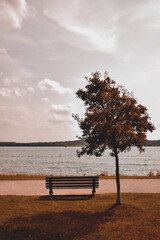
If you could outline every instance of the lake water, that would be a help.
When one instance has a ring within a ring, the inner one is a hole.
[[[78,158],[76,154],[76,150],[81,148],[71,147],[0,147],[0,173],[11,174],[37,174],[45,175],[49,174],[58,175],[93,175],[100,174],[106,172],[110,175],[115,173],[115,159],[109,155],[110,150],[106,150],[102,157],[86,156],[88,155]],[[147,175],[149,171],[153,171],[155,173],[160,170],[160,147],[146,147],[144,153],[140,154],[135,146],[130,152],[124,153],[119,154],[120,166],[120,173],[127,175],[138,175],[140,176]]]

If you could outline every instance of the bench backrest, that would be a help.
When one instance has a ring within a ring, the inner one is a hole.
[[[78,177],[76,176],[74,177],[46,177],[46,188],[49,189],[51,188],[56,189],[87,189],[98,188],[99,184],[99,177],[97,176],[82,176]]]

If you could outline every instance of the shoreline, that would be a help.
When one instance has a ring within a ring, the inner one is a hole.
[[[34,175],[30,174],[32,175],[26,174],[5,174],[1,173],[0,176],[0,181],[3,180],[45,180],[46,177],[50,177],[55,175]],[[120,175],[120,179],[160,179],[160,176],[134,176]],[[96,175],[99,176],[99,179],[104,179],[108,180],[106,179],[116,179],[116,176],[114,175],[108,175],[110,176],[102,174],[100,175]]]

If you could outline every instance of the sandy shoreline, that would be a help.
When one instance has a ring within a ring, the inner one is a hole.
[[[0,195],[23,195],[27,196],[34,195],[48,195],[49,191],[45,188],[45,181],[43,180],[13,180],[15,181],[9,180],[3,180],[5,181],[0,181]],[[128,193],[160,193],[160,179],[121,179],[121,192]],[[110,193],[115,193],[116,191],[116,183],[115,179],[100,179],[99,182],[99,187],[96,191],[97,194]],[[91,193],[91,190],[78,190],[74,189],[74,190],[67,189],[67,190],[62,189],[60,190],[54,190],[55,194],[87,194]]]

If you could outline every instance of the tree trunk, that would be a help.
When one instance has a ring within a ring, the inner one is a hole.
[[[117,205],[121,204],[120,193],[120,185],[119,170],[119,160],[117,151],[117,147],[116,149],[114,149],[116,164],[116,178],[117,192],[117,199],[116,203]]]

